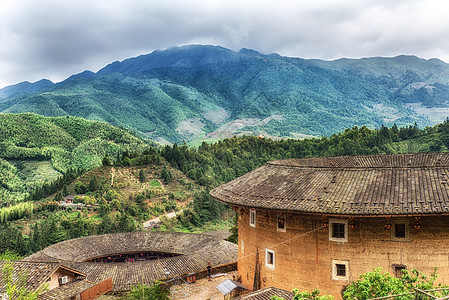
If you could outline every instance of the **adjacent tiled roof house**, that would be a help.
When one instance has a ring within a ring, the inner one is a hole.
[[[89,291],[98,284],[86,280],[86,274],[79,271],[56,262],[36,262],[14,261],[0,261],[0,299],[8,299],[6,288],[7,279],[6,270],[10,268],[11,275],[10,279],[12,285],[15,285],[18,290],[24,290],[28,292],[34,292],[39,291],[39,295],[38,299],[95,299],[90,297],[82,297],[83,292]]]
[[[263,289],[234,298],[234,300],[271,300],[272,296],[276,296],[286,300],[293,300],[294,298],[294,293],[284,290],[277,288],[272,287],[268,287]]]
[[[317,287],[324,294],[331,294],[340,299],[343,289],[360,275],[378,266],[400,277],[402,269],[417,268],[426,273],[432,272],[435,267],[439,267],[440,280],[449,283],[449,272],[446,246],[449,240],[449,153],[420,153],[414,154],[355,156],[321,158],[291,159],[271,162],[210,192],[213,197],[232,206],[238,213],[239,243],[238,261],[239,273],[245,285],[256,289],[273,286],[289,290],[295,288],[311,291]]]

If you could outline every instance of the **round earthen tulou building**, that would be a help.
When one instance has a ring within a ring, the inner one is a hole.
[[[180,277],[185,278],[187,274],[194,273],[198,276],[205,271],[210,261],[214,272],[222,272],[235,269],[235,263],[237,259],[237,246],[231,243],[215,237],[202,234],[197,234],[174,232],[157,232],[145,231],[143,232],[130,232],[88,236],[64,241],[50,246],[25,258],[25,262],[44,262],[48,263],[57,262],[85,274],[87,281],[95,283],[110,279],[112,283],[112,292],[130,291],[134,285],[143,284],[151,285],[158,280],[168,280]]]
[[[318,287],[322,294],[331,294],[340,299],[343,289],[360,275],[378,266],[396,276],[401,276],[402,270],[415,268],[429,275],[438,266],[439,281],[449,283],[449,259],[447,247],[449,240],[449,153],[420,153],[418,154],[379,155],[297,159],[274,161],[211,191],[213,197],[232,206],[238,212],[238,268],[243,284],[250,288],[262,288],[270,286],[286,289],[312,290]]]

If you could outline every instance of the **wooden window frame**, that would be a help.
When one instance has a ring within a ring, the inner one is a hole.
[[[275,269],[275,251],[271,249],[266,248],[265,251],[265,265],[266,267],[271,269]],[[268,259],[270,254],[272,255],[272,263],[269,263]]]
[[[249,224],[250,226],[255,228],[256,226],[256,220],[257,216],[256,211],[254,208],[251,208],[249,214]],[[253,219],[252,215],[253,217],[254,215],[254,221]]]
[[[286,232],[286,217],[284,216],[278,216],[277,219],[277,231],[282,232]],[[280,228],[279,225],[279,220],[282,219],[283,219],[284,224],[283,228]]]
[[[404,219],[400,219],[396,220],[392,220],[391,223],[392,223],[391,230],[391,240],[397,242],[409,242],[410,240],[410,224],[408,220]],[[396,225],[401,225],[399,224],[404,224],[405,228],[405,236],[403,237],[398,237],[397,234],[396,229]]]
[[[392,267],[394,275],[397,278],[401,278],[402,276],[402,270],[407,269],[407,266],[402,264],[393,264]]]
[[[339,242],[347,242],[348,240],[348,222],[347,220],[337,219],[329,219],[328,229],[329,231],[329,239],[330,241]],[[333,230],[334,228],[333,224],[343,224],[344,226],[344,237],[334,237]]]
[[[342,277],[346,277],[346,273],[347,273],[346,269],[346,265],[344,264],[337,264],[335,265],[336,269],[336,276]]]
[[[332,280],[339,280],[348,281],[349,279],[349,261],[337,260],[332,260]],[[337,269],[338,267],[336,266],[341,266],[342,264],[345,268],[345,276],[342,276],[338,275]]]

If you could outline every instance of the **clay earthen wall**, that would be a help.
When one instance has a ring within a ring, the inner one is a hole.
[[[416,268],[428,275],[438,266],[439,281],[449,283],[449,258],[447,248],[449,241],[449,216],[440,216],[422,217],[419,221],[421,226],[419,230],[414,228],[415,218],[400,218],[409,222],[410,241],[392,241],[391,230],[386,229],[385,225],[389,221],[384,217],[361,217],[353,219],[354,229],[348,228],[348,242],[329,241],[329,228],[323,226],[324,221],[323,216],[294,214],[283,214],[286,218],[286,232],[277,231],[277,214],[273,212],[257,210],[255,229],[249,225],[249,208],[239,216],[239,227],[238,269],[244,285],[252,289],[254,280],[257,248],[259,252],[260,274],[261,288],[272,286],[288,290],[295,288],[311,291],[317,287],[323,294],[331,294],[337,299],[341,299],[341,290],[352,281],[358,279],[360,274],[370,271],[377,266],[394,275],[394,265],[405,265],[409,269]],[[332,275],[332,260],[348,261],[348,280],[333,280]],[[271,268],[265,265],[265,249],[275,250],[275,267]],[[349,220],[348,218],[339,218],[334,219]],[[391,224],[396,219],[391,218]]]
[[[73,273],[59,268],[57,271],[52,274],[49,281],[47,282],[48,286],[48,290],[50,290],[56,288],[60,286],[59,282],[59,278],[63,276],[67,276],[68,278],[67,284],[68,283],[73,281],[75,276],[74,275]]]

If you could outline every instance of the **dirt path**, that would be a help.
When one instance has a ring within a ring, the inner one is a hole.
[[[151,226],[149,225],[156,224],[160,223],[160,217],[166,216],[165,217],[169,218],[168,219],[172,218],[176,216],[176,212],[168,212],[170,213],[166,213],[162,215],[161,215],[158,217],[148,220],[143,223],[143,227],[146,228]]]
[[[112,166],[111,169],[111,187],[112,187],[114,183],[115,171],[116,171],[114,166]]]

